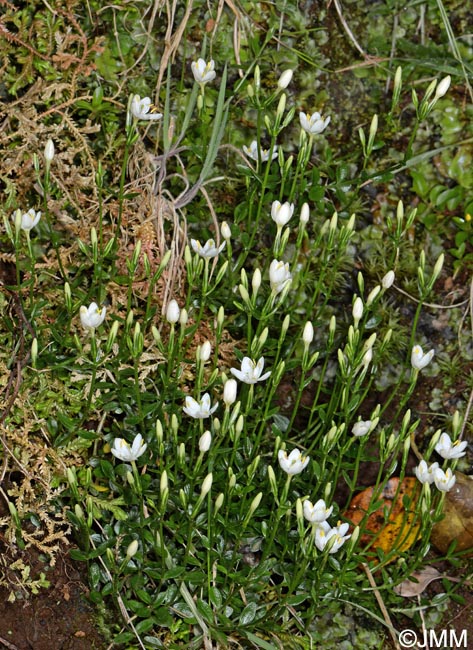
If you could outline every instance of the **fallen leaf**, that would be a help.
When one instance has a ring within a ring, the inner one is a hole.
[[[353,498],[348,509],[343,516],[354,525],[359,525],[362,533],[360,540],[361,545],[372,549],[371,555],[376,556],[375,549],[379,548],[387,554],[395,550],[399,553],[409,548],[418,538],[420,523],[416,521],[415,510],[415,502],[420,490],[418,480],[412,477],[406,477],[400,482],[398,477],[388,480],[378,499],[381,503],[377,509],[369,514],[374,493],[374,488],[370,487],[364,490]]]
[[[421,594],[431,582],[443,577],[442,574],[433,567],[428,566],[421,570],[413,572],[412,576],[393,588],[395,593],[404,597],[413,597]]]
[[[459,472],[455,472],[456,478],[455,484],[451,490],[446,493],[444,504],[443,513],[445,516],[439,523],[435,524],[432,530],[431,541],[434,546],[443,553],[446,553],[452,541],[457,540],[456,550],[466,551],[470,549],[473,555],[473,477],[465,475]]]

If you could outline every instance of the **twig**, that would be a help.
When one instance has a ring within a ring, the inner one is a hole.
[[[396,650],[401,650],[400,646],[397,639],[396,632],[378,588],[375,582],[371,572],[367,564],[366,563],[362,563],[363,568],[367,576],[383,616],[386,624],[388,628]]]
[[[419,612],[421,620],[422,625],[422,629],[424,642],[424,646],[421,646],[426,649],[424,650],[429,650],[429,647],[427,641],[427,631],[426,627],[424,614],[423,609],[421,606],[421,602],[420,595],[418,595],[417,598],[419,606]]]
[[[18,650],[20,649],[16,646],[3,639],[4,638],[0,637],[0,643],[10,650]]]
[[[469,398],[465,412],[461,429],[459,437],[460,441],[463,437],[473,402],[473,390],[472,388]],[[470,303],[469,307],[470,313],[470,318],[472,330],[472,337],[473,335],[473,277],[470,284],[470,298],[469,296]]]
[[[342,12],[342,8],[339,0],[333,0],[336,10],[343,28],[354,46],[360,53],[365,59],[373,59],[369,54],[365,52],[358,42],[345,19]]]
[[[470,297],[458,303],[456,303],[449,305],[444,305],[432,303],[423,302],[424,306],[434,309],[451,309],[458,308],[466,304],[470,301]],[[395,285],[392,286],[400,293],[404,295],[414,302],[419,304],[421,301],[399,287]]]

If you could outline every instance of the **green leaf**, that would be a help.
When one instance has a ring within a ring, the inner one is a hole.
[[[135,638],[134,634],[130,632],[124,632],[120,634],[118,634],[113,640],[116,645],[127,643],[131,641]]]
[[[221,609],[223,600],[222,597],[221,593],[219,589],[215,587],[210,587],[209,594],[210,600],[214,606],[217,610]]]
[[[214,621],[214,613],[210,605],[206,602],[202,600],[198,600],[196,605],[198,610],[202,615],[205,621],[211,625]]]
[[[255,619],[257,607],[255,602],[251,602],[244,608],[239,618],[240,624],[244,626],[249,624]]]
[[[164,646],[160,640],[154,637],[146,636],[144,638],[144,642],[149,646],[152,648],[164,648]]]
[[[174,619],[167,607],[159,607],[156,611],[152,612],[157,625],[161,627],[170,627],[174,624]]]
[[[184,573],[186,569],[185,568],[185,567],[180,566],[182,567],[175,567],[165,572],[163,576],[162,576],[164,580],[166,580],[173,579],[178,577]]]
[[[150,630],[155,626],[155,622],[154,618],[149,618],[142,620],[136,624],[135,628],[138,634],[149,631]]]
[[[285,599],[284,604],[290,606],[297,606],[304,602],[309,596],[309,594],[305,593],[303,594],[298,594]]]
[[[91,585],[93,589],[97,589],[99,585],[102,578],[102,574],[100,568],[97,563],[93,562],[89,568],[89,577]]]
[[[262,648],[264,650],[278,650],[278,648],[272,644],[261,638],[251,633],[252,632],[245,631],[244,633],[248,640],[255,644],[258,648]]]

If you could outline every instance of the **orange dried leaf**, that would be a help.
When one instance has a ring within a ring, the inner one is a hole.
[[[416,518],[415,511],[415,504],[420,491],[418,480],[412,477],[406,477],[400,483],[399,478],[392,478],[388,481],[376,500],[380,505],[376,510],[368,514],[372,509],[372,503],[374,496],[374,488],[370,487],[355,496],[352,500],[348,509],[344,514],[345,518],[355,526],[359,524],[361,532],[360,542],[363,547],[368,547],[373,550],[372,555],[376,555],[374,549],[380,548],[385,554],[391,553],[394,549],[399,553],[408,549],[418,538],[420,523]]]

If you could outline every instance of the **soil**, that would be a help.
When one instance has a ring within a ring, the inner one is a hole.
[[[0,587],[0,649],[17,650],[106,650],[109,645],[99,631],[93,608],[87,601],[86,575],[83,566],[70,560],[66,549],[56,556],[56,564],[52,567],[40,557],[36,550],[29,549],[20,553],[24,564],[31,567],[31,579],[37,579],[42,571],[50,584],[49,588],[40,587],[37,595],[33,595],[27,590],[15,583],[15,573],[5,563],[5,555],[2,553],[2,578],[11,583],[11,589]],[[9,602],[8,597],[13,593],[16,598],[14,602]]]

